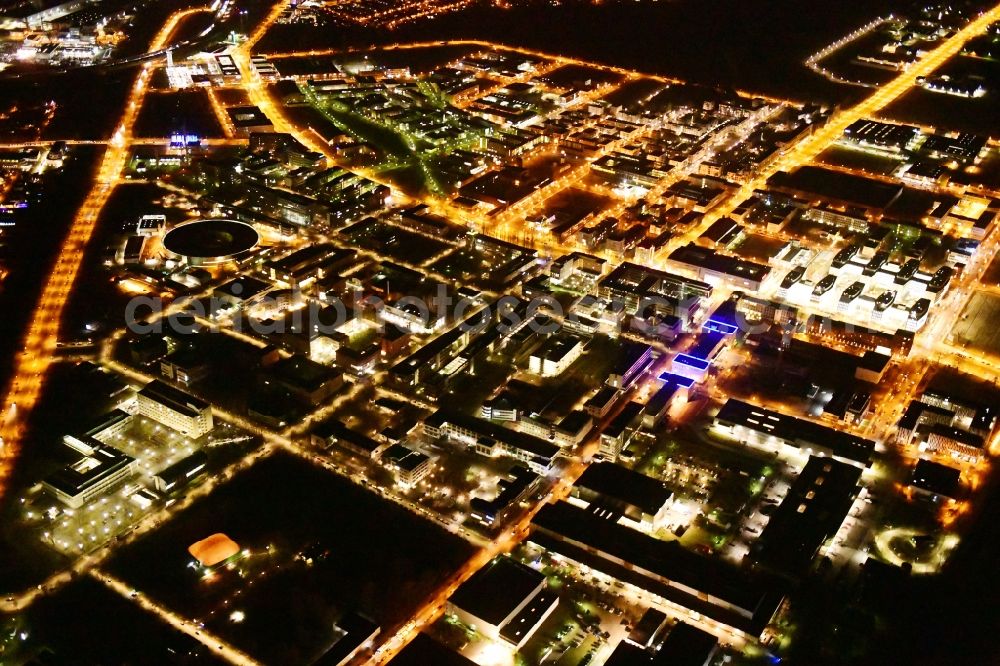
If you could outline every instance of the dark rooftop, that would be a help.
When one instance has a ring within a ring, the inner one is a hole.
[[[786,440],[801,448],[813,446],[829,449],[834,456],[870,466],[875,446],[873,441],[859,437],[806,420],[779,413],[732,398],[725,403],[716,418],[719,422],[736,424]]]
[[[481,569],[460,587],[450,599],[451,603],[471,614],[493,625],[498,625],[504,620],[545,581],[544,575],[506,556],[500,556]]]
[[[953,468],[925,459],[919,459],[915,466],[909,481],[910,485],[934,494],[949,498],[956,498],[959,492],[960,470]]]
[[[605,519],[564,501],[544,506],[532,522],[541,533],[532,536],[532,541],[573,558],[585,558],[588,565],[649,590],[731,626],[755,632],[770,620],[777,608],[781,595],[776,593],[776,588],[723,561],[702,556],[687,550],[676,541],[663,541]],[[714,597],[728,606],[705,599],[702,595]],[[619,565],[617,560],[629,563],[630,567]],[[545,539],[549,534],[555,539]]]
[[[855,498],[862,470],[855,465],[839,462],[830,458],[810,457],[806,465],[793,483],[782,503],[775,511],[752,549],[754,560],[772,569],[796,576],[801,575],[809,567],[816,552],[825,540],[833,536],[843,523]]]
[[[476,663],[436,641],[436,640],[421,632],[391,660],[391,666],[477,666]]]

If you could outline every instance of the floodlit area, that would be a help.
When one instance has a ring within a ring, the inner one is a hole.
[[[448,22],[477,17],[624,12],[613,6],[566,7],[442,0],[313,0],[256,6],[221,0],[204,7],[108,11],[92,2],[19,9],[0,15],[0,90],[13,92],[0,103],[0,285],[17,327],[0,424],[0,491],[11,508],[0,543],[0,662],[63,660],[67,641],[51,639],[52,601],[86,594],[122,603],[162,629],[134,662],[188,661],[209,654],[230,663],[476,664],[480,666],[600,665],[653,659],[708,664],[810,663],[813,655],[875,655],[905,600],[969,566],[956,554],[980,537],[1000,443],[998,240],[1000,173],[996,129],[974,120],[994,116],[1000,10],[934,3],[856,24],[794,66],[820,92],[782,95],[722,81],[687,80],[626,67],[627,58],[580,57],[505,42],[448,38]],[[64,115],[82,104],[72,89],[98,75],[107,89],[91,115],[112,118],[104,129]],[[952,118],[929,123],[901,113],[914,96]],[[82,660],[108,661],[84,645]]]

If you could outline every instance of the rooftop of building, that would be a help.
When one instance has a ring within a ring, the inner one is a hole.
[[[189,417],[196,417],[209,408],[209,404],[201,400],[169,385],[159,380],[154,380],[145,386],[138,392],[139,396],[145,397],[164,405],[177,412]]]
[[[533,595],[545,583],[545,575],[506,556],[500,556],[485,566],[459,587],[450,600],[452,604],[494,626],[499,626],[516,608]]]
[[[337,635],[333,643],[317,661],[313,662],[313,666],[336,666],[340,664],[368,640],[378,633],[380,629],[379,625],[370,619],[356,612],[348,612],[335,622],[334,626]]]
[[[420,633],[401,650],[391,661],[392,666],[478,666],[475,662],[445,646],[426,634]]]
[[[300,354],[296,354],[279,360],[267,368],[267,373],[284,383],[306,391],[314,391],[319,389],[329,382],[333,381],[340,377],[341,373],[335,369],[312,360]]]
[[[686,549],[676,541],[662,541],[565,502],[545,505],[533,520],[535,527],[583,548],[592,555],[599,554],[604,563],[620,560],[630,564],[641,576],[641,570],[722,600],[748,614],[749,618],[710,602],[706,604],[694,604],[697,597],[671,586],[670,596],[683,600],[686,606],[699,605],[696,609],[730,625],[744,627],[771,619],[781,598],[774,598],[774,587],[721,560],[702,556]]]
[[[834,456],[857,462],[867,467],[871,464],[876,442],[806,420],[794,417],[753,405],[737,399],[729,398],[716,417],[719,422],[736,424],[786,440],[798,446],[814,446],[829,449]]]
[[[492,439],[540,458],[551,459],[560,451],[559,446],[533,436],[450,409],[441,408],[426,418],[424,423],[436,427],[440,427],[447,423],[473,432],[480,436]]]
[[[926,459],[919,459],[916,464],[907,484],[934,494],[949,498],[955,498],[959,495],[961,471]]]
[[[75,496],[134,462],[134,458],[116,449],[91,438],[87,439],[91,449],[91,454],[80,458],[50,475],[45,480],[46,485],[70,496]]]
[[[678,622],[671,630],[659,649],[657,658],[661,664],[672,666],[703,666],[708,663],[718,647],[718,639],[710,633],[684,622]]]
[[[671,261],[689,265],[708,270],[733,278],[751,280],[757,282],[761,282],[769,275],[771,270],[769,266],[727,255],[721,254],[693,243],[678,248],[671,253],[669,257]]]

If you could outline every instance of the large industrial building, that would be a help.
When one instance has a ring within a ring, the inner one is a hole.
[[[785,446],[810,455],[827,456],[847,463],[864,467],[870,467],[875,448],[875,442],[809,421],[755,406],[737,399],[729,399],[716,415],[714,422],[715,426],[749,443],[763,447]]]
[[[793,577],[801,576],[807,570],[820,547],[839,530],[859,492],[859,482],[863,471],[860,467],[829,458],[811,457],[797,477],[782,502],[774,512],[751,551],[751,556],[754,562],[773,571]]]
[[[94,439],[85,440],[73,439],[76,445],[72,447],[80,453],[82,457],[46,478],[42,483],[43,488],[69,507],[75,509],[80,508],[90,500],[110,490],[133,476],[136,472],[137,462],[134,458],[123,453]]]
[[[134,458],[107,444],[106,441],[124,432],[133,423],[133,416],[119,409],[115,409],[99,418],[77,434],[64,434],[63,443],[81,456],[81,457],[43,480],[42,487],[52,495],[71,508],[80,508],[90,500],[114,488],[135,475],[138,465]]]
[[[649,592],[700,615],[719,625],[721,631],[732,631],[744,636],[759,636],[776,612],[783,598],[783,592],[775,581],[748,573],[721,560],[702,556],[687,550],[676,541],[662,541],[565,501],[544,506],[536,515],[530,540],[545,549],[586,566],[605,575]]]

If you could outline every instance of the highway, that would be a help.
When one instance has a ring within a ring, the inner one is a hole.
[[[118,181],[128,158],[133,126],[146,94],[154,66],[148,61],[139,72],[127,99],[121,119],[100,163],[94,185],[78,212],[46,281],[14,363],[14,371],[2,403],[5,416],[0,426],[2,445],[0,452],[0,498],[6,491],[6,487],[21,446],[28,417],[42,391],[46,373],[54,357],[63,311],[70,295],[88,243],[104,206]],[[175,12],[152,40],[152,49],[161,49],[186,17],[209,10],[204,7]]]

